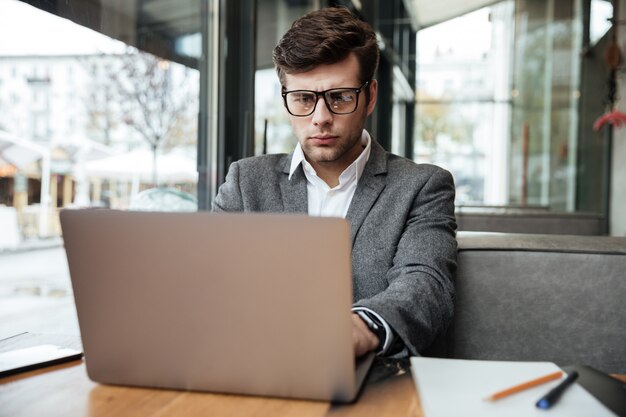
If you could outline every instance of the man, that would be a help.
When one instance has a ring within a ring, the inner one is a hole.
[[[447,171],[431,165],[418,165],[406,159],[387,153],[364,129],[366,118],[374,111],[378,86],[374,76],[378,64],[379,52],[374,31],[344,8],[328,8],[310,13],[296,20],[275,48],[273,56],[282,88],[282,95],[298,144],[292,154],[267,155],[240,160],[231,165],[224,184],[220,188],[212,208],[217,211],[301,212],[311,215],[346,217],[351,224],[354,304],[352,317],[355,354],[359,356],[371,350],[383,355],[402,354],[419,354],[444,333],[452,317],[454,289],[452,279],[456,264],[456,252],[453,179]],[[315,248],[303,245],[303,250],[310,251],[312,263],[324,260],[315,258]],[[294,231],[294,245],[306,241]]]

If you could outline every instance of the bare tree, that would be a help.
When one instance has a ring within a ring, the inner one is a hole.
[[[105,142],[110,140],[110,132],[123,124],[133,129],[149,145],[153,155],[153,185],[157,185],[157,153],[161,148],[192,144],[195,140],[198,93],[197,86],[191,76],[191,69],[130,47],[124,54],[102,56],[102,62],[92,67],[91,72],[102,71],[99,75],[94,74],[93,91],[87,97],[88,124],[100,130],[104,135]]]

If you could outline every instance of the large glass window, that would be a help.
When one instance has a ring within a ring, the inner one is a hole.
[[[558,8],[555,1],[517,1],[516,3],[515,70],[513,81],[512,122],[510,200],[514,204],[544,206],[559,210],[573,211],[575,200],[576,159],[578,130],[578,100],[580,96],[580,78],[582,35],[582,16],[578,1],[558,1]]]
[[[211,55],[201,54],[210,8],[200,0],[182,0],[174,7],[164,0],[118,2],[74,0],[62,2],[35,2],[37,8],[17,0],[0,0],[0,109],[0,215],[0,338],[26,331],[74,334],[78,332],[58,215],[60,209],[76,207],[99,207],[146,210],[196,210],[198,190],[198,130],[200,113],[207,119],[207,108],[200,105],[200,83]]]
[[[506,1],[418,32],[418,47],[416,137],[414,149],[414,159],[418,162],[434,163],[449,169],[455,177],[458,205],[506,205],[508,196],[507,179],[508,175],[506,163],[508,148],[508,135],[510,123],[510,69],[512,34],[510,22],[513,15],[513,1]]]
[[[437,163],[451,170],[457,183],[457,205],[491,205],[542,208],[557,211],[579,211],[603,213],[606,196],[606,142],[597,140],[589,122],[603,112],[602,103],[606,96],[606,70],[600,63],[606,41],[606,19],[612,12],[609,3],[603,0],[583,1],[505,0],[491,6],[418,32],[418,95],[415,152],[416,161]]]

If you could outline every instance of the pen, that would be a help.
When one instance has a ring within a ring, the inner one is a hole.
[[[578,373],[575,371],[573,371],[557,386],[551,390],[543,397],[536,403],[536,407],[543,409],[547,409],[554,405],[558,400],[562,394],[567,388],[573,384],[578,377]]]
[[[563,375],[564,372],[558,371],[539,378],[534,379],[512,387],[506,389],[495,393],[486,398],[486,400],[494,401],[507,396],[539,385],[559,378]]]

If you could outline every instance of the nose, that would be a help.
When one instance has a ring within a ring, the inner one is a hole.
[[[333,114],[329,110],[323,97],[321,95],[318,99],[314,112],[312,115],[312,123],[315,125],[326,125],[332,122]]]

